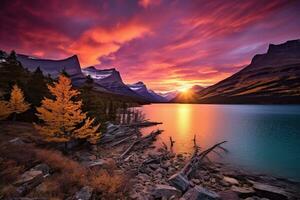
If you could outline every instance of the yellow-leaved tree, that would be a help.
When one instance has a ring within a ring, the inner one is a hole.
[[[9,108],[12,114],[13,112],[14,114],[13,120],[17,119],[16,118],[16,115],[22,113],[26,111],[30,108],[30,104],[25,101],[23,91],[15,84],[12,89],[10,99],[8,103]]]
[[[36,129],[43,135],[46,141],[55,142],[64,142],[65,144],[69,141],[77,139],[85,139],[91,143],[96,143],[101,135],[98,131],[100,125],[93,126],[94,119],[90,119],[81,109],[82,101],[75,101],[74,98],[80,93],[76,90],[72,89],[71,80],[64,75],[60,75],[58,82],[53,85],[55,86],[48,85],[50,92],[54,97],[54,99],[45,98],[42,102],[42,106],[37,108],[37,115],[44,123],[40,125],[35,124]]]
[[[16,115],[22,113],[26,111],[30,108],[30,104],[25,101],[23,92],[22,91],[17,85],[14,85],[11,92],[10,99],[9,101],[0,100],[0,120],[6,119],[7,117],[13,113],[14,114],[13,119],[14,120],[16,119]]]
[[[9,106],[8,102],[1,100],[0,103],[0,120],[4,120],[5,119],[12,113],[9,107]]]

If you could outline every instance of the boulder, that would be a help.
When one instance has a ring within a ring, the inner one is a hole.
[[[92,198],[93,190],[94,189],[88,186],[86,186],[82,188],[77,192],[76,193],[73,199],[74,200],[91,200]]]
[[[222,191],[218,193],[221,199],[224,200],[238,200],[240,199],[236,192],[234,192],[230,190],[225,190],[227,191]]]
[[[224,176],[223,180],[231,184],[232,185],[239,185],[239,181],[234,178],[226,176]]]
[[[156,198],[168,198],[166,199],[173,198],[179,198],[181,195],[181,191],[174,187],[168,185],[164,185],[158,184],[158,186],[157,184],[152,192],[152,196],[154,196]]]
[[[169,184],[175,187],[181,191],[184,192],[188,189],[189,185],[189,181],[187,177],[183,174],[179,172],[180,173],[177,173],[171,176],[168,180]]]
[[[212,191],[210,191],[204,188],[199,186],[195,186],[194,188],[190,188],[180,199],[181,200],[220,200],[220,196],[216,193]]]
[[[32,170],[34,169],[27,171],[23,174],[21,176],[15,183],[16,186],[19,186],[26,183],[41,182],[41,181],[43,177],[43,172],[39,170]]]
[[[256,192],[257,196],[261,197],[265,197],[271,199],[277,200],[278,199],[283,200],[288,199],[289,196],[287,192],[281,188],[275,186],[269,185],[262,183],[251,181],[251,182],[253,185],[253,187]]]
[[[239,197],[244,198],[250,197],[250,196],[254,195],[255,191],[251,188],[241,187],[236,186],[232,186],[231,189],[232,191],[237,193]]]
[[[33,170],[42,171],[43,175],[45,176],[49,175],[50,171],[50,167],[46,164],[42,163],[37,165],[30,170]]]

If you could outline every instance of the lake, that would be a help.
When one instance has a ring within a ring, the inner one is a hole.
[[[156,144],[159,146],[164,142],[169,145],[169,137],[171,136],[176,142],[174,145],[173,150],[178,153],[193,152],[193,140],[195,133],[197,141],[201,148],[206,148],[216,143],[224,140],[229,141],[223,145],[229,152],[224,153],[220,156],[215,155],[213,159],[247,169],[280,177],[289,178],[300,181],[300,105],[217,105],[195,104],[153,104],[144,106],[140,109],[145,113],[146,118],[152,121],[164,122],[156,128],[165,130],[158,139]],[[155,128],[151,127],[144,130],[149,132]]]

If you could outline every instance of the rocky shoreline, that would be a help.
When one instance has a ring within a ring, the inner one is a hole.
[[[130,126],[107,124],[107,130],[102,136],[102,143],[88,148],[84,148],[74,149],[69,152],[69,157],[83,167],[87,169],[108,169],[115,174],[126,174],[128,190],[127,195],[119,199],[153,200],[157,199],[168,200],[200,200],[204,199],[211,200],[236,200],[241,199],[252,200],[283,199],[294,200],[299,199],[300,195],[300,183],[291,181],[286,179],[278,178],[266,175],[253,173],[232,167],[222,163],[211,162],[207,159],[198,159],[208,150],[195,150],[195,154],[176,154],[165,145],[161,148],[157,149],[153,146],[157,136],[162,132],[160,130],[154,131],[147,135],[141,135],[138,129],[138,125]],[[32,164],[32,167],[22,174],[15,183],[17,189],[18,197],[9,199],[31,200],[44,198],[30,198],[26,195],[33,191],[41,190],[44,181],[49,177],[53,176],[51,167],[44,163]],[[91,186],[86,185],[66,199],[75,200],[110,199],[99,196]],[[20,138],[14,138],[8,142],[17,145],[23,145],[24,141]],[[143,123],[143,127],[146,124],[150,126],[153,123]],[[184,173],[185,169],[189,169],[189,173]],[[115,168],[111,168],[111,163],[114,163]],[[190,170],[188,166],[192,166],[193,170]]]
[[[121,170],[131,174],[131,182],[130,199],[137,199],[141,200],[152,199],[179,199],[183,200],[194,199],[224,199],[228,200],[241,199],[245,199],[249,200],[256,199],[298,199],[300,196],[300,183],[280,178],[271,177],[267,175],[251,173],[240,169],[235,169],[225,164],[219,163],[214,163],[207,160],[203,160],[198,168],[191,174],[188,177],[180,174],[182,170],[193,155],[187,154],[174,154],[166,145],[162,148],[155,150],[152,145],[156,139],[138,145],[134,150],[124,158],[120,159],[119,153],[128,147],[127,143],[119,146],[120,152],[116,151],[109,157],[116,161]],[[108,134],[111,130],[115,130],[112,132],[122,132],[113,125],[108,125]]]

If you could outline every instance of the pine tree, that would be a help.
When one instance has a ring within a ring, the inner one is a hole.
[[[92,143],[96,143],[99,138],[100,134],[97,130],[98,130],[99,126],[92,126],[94,119],[87,118],[86,113],[83,113],[81,109],[82,105],[82,101],[74,101],[74,98],[78,96],[79,92],[73,88],[72,90],[71,80],[64,75],[60,75],[58,82],[54,86],[48,85],[50,92],[55,98],[53,99],[45,98],[42,102],[42,106],[37,108],[37,116],[45,123],[41,125],[35,125],[36,129],[43,135],[47,141],[56,142],[65,142],[65,145],[69,140],[81,139],[85,139]]]
[[[16,119],[16,115],[22,113],[26,111],[30,108],[30,104],[27,103],[24,98],[24,95],[21,89],[15,84],[13,87],[8,105],[10,110],[11,110],[11,113],[14,113],[14,120]]]
[[[33,72],[27,83],[26,93],[29,101],[34,105],[36,106],[40,106],[40,103],[44,96],[48,96],[49,93],[46,82],[47,81],[45,77],[44,78],[43,73],[39,67]]]
[[[7,101],[0,100],[0,120],[4,120],[5,119],[12,113],[10,107],[9,109],[9,105]]]

